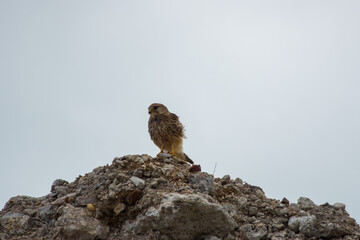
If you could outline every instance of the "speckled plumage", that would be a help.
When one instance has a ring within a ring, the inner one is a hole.
[[[167,108],[163,104],[155,103],[150,105],[148,110],[149,110],[150,117],[148,123],[148,129],[150,136],[153,141],[161,150],[165,150],[170,153],[173,153],[181,159],[185,160],[193,164],[193,162],[183,151],[184,128],[176,114],[169,112]]]

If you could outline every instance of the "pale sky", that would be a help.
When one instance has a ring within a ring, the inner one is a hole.
[[[239,177],[250,184],[262,187],[268,197],[278,199],[285,197],[295,203],[300,196],[309,197],[317,204],[342,202],[351,216],[360,222],[360,41],[360,1],[285,1],[147,1],[95,1],[89,0],[33,1],[1,0],[0,8],[0,209],[12,195],[42,196],[48,194],[53,180],[60,178],[70,182],[99,166],[110,164],[114,157],[130,154],[148,154],[155,156],[159,150],[151,141],[147,131],[147,107],[154,102],[162,103],[179,116],[186,128],[185,152],[205,171],[213,173],[216,162],[216,178],[228,174],[233,178]]]

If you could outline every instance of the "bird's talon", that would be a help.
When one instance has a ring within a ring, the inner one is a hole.
[[[157,157],[159,157],[161,153],[162,155],[163,151],[163,147],[161,147],[160,151],[157,155]]]
[[[178,157],[177,153],[176,155],[172,150],[171,152],[168,153],[172,155],[174,155],[172,156]]]

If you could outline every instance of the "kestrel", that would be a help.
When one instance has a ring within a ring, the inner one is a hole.
[[[154,103],[149,106],[148,111],[150,115],[148,123],[148,129],[150,136],[153,141],[160,149],[160,154],[164,150],[177,157],[188,162],[193,164],[193,162],[183,151],[184,128],[180,121],[177,115],[168,111],[167,107],[162,104],[158,103]]]

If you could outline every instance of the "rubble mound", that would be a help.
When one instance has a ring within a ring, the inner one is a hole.
[[[111,165],[99,167],[70,183],[62,179],[55,180],[48,195],[38,198],[26,196],[17,196],[10,199],[0,213],[0,239],[77,239],[81,240],[96,239],[123,239],[146,240],[156,239],[167,240],[173,239],[186,240],[246,239],[251,240],[269,239],[273,240],[290,239],[329,239],[360,240],[360,228],[354,219],[350,217],[342,203],[317,205],[307,198],[301,197],[296,204],[290,202],[285,198],[281,200],[268,199],[261,188],[244,183],[240,178],[232,179],[227,175],[222,178],[215,178],[211,175],[200,171],[200,167],[191,166],[167,153],[154,158],[147,155],[129,155],[114,159]]]

